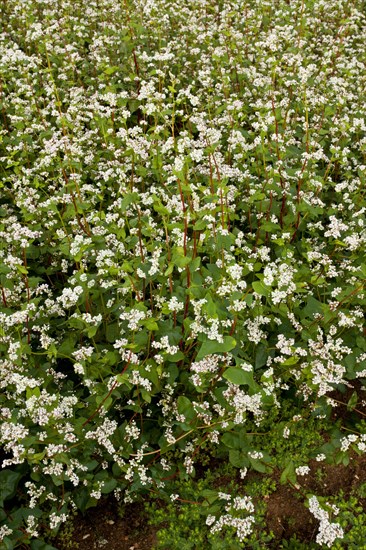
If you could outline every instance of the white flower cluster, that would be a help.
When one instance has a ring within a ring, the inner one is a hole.
[[[235,415],[234,420],[235,424],[241,424],[245,421],[247,412],[252,412],[256,423],[260,423],[264,413],[262,406],[262,397],[261,393],[250,395],[243,390],[238,386],[230,383],[228,389],[223,392],[223,396],[231,407],[233,407]]]
[[[366,434],[362,434],[358,435],[354,434],[349,435],[341,438],[340,442],[341,444],[341,451],[345,452],[346,450],[347,452],[351,445],[352,446],[359,450],[358,451],[362,452],[366,452]]]
[[[254,514],[254,506],[250,497],[246,496],[242,497],[236,497],[232,499],[231,495],[223,493],[219,493],[219,498],[227,501],[228,503],[225,507],[226,511],[231,513],[224,514],[217,519],[215,516],[211,515],[207,516],[205,524],[211,526],[210,531],[213,534],[221,531],[226,525],[236,529],[236,535],[240,542],[244,542],[245,538],[252,533],[254,522],[255,524],[255,519],[253,515],[249,515],[244,518],[237,517],[233,515],[234,511],[244,511],[250,514]]]
[[[57,298],[57,301],[61,304],[63,308],[67,309],[70,308],[75,305],[78,301],[80,296],[83,292],[83,290],[82,286],[77,285],[79,286],[77,286],[73,288],[65,288],[62,290],[62,294]]]
[[[130,310],[122,312],[120,315],[120,319],[123,320],[127,320],[128,322],[127,326],[130,330],[134,331],[138,329],[140,321],[146,318],[146,312],[139,309],[133,308],[130,309]]]
[[[190,379],[194,385],[199,386],[202,384],[203,375],[208,373],[212,374],[218,371],[220,362],[223,358],[218,355],[208,355],[203,359],[197,362],[191,362],[190,370],[194,373],[190,378]]]
[[[110,454],[115,454],[115,449],[109,438],[113,435],[116,430],[118,426],[117,421],[105,418],[100,426],[94,430],[89,431],[84,435],[88,439],[95,439],[100,445],[105,447]]]
[[[342,361],[344,357],[352,352],[350,348],[344,345],[343,340],[339,338],[335,340],[328,334],[324,343],[323,331],[319,328],[317,340],[308,340],[309,349],[309,353],[312,360],[310,364],[313,377],[313,383],[319,387],[318,392],[319,397],[333,390],[332,384],[338,384],[344,382],[344,376],[346,371],[346,367]]]
[[[13,530],[5,525],[4,525],[0,527],[0,542],[3,542],[4,538],[7,536],[12,534],[13,532]]]
[[[60,524],[66,522],[68,517],[66,513],[57,514],[54,512],[52,512],[49,517],[49,526],[51,530],[56,529],[58,528]]]
[[[173,355],[177,353],[179,351],[179,347],[174,345],[170,345],[168,336],[165,336],[160,339],[160,341],[156,341],[152,342],[152,346],[153,348],[162,350],[169,354]]]
[[[303,466],[300,466],[295,469],[295,473],[300,476],[303,476],[307,475],[310,471],[310,470],[309,466],[305,466],[307,465]]]
[[[330,514],[320,506],[319,502],[316,496],[312,496],[309,500],[309,510],[320,523],[319,527],[319,531],[316,538],[316,542],[320,545],[324,545],[332,548],[333,543],[338,539],[342,539],[344,535],[344,532],[342,528],[339,524],[330,521]],[[333,508],[333,513],[336,514],[337,510]]]

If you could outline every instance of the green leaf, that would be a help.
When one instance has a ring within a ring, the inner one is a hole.
[[[145,319],[144,319],[142,323],[149,331],[155,331],[159,329],[159,327],[155,319],[150,317],[149,317]]]
[[[22,476],[22,474],[13,471],[8,469],[0,471],[0,502],[4,502],[3,501],[13,497],[15,494],[18,483]]]
[[[253,373],[242,369],[239,367],[228,367],[223,374],[223,377],[233,384],[240,385],[247,385],[252,388],[254,385]]]
[[[352,410],[356,407],[358,399],[358,395],[356,391],[355,390],[352,394],[350,399],[348,400],[347,407],[348,410]]]
[[[264,284],[263,282],[259,281],[254,281],[252,284],[253,289],[258,295],[263,296],[268,296],[270,291]]]
[[[249,460],[246,452],[244,452],[241,450],[234,449],[230,449],[229,454],[229,462],[235,467],[240,468],[244,468],[249,466]]]
[[[104,69],[104,73],[107,75],[111,75],[118,71],[119,69],[119,67],[117,66],[112,66],[110,67],[106,67],[108,68]]]
[[[56,550],[58,549],[51,545],[50,545],[44,541],[38,539],[36,540],[31,541],[30,546],[30,550]]]
[[[144,401],[148,403],[151,403],[151,395],[147,390],[143,389],[141,389],[141,395]]]
[[[230,351],[235,348],[236,344],[236,340],[231,336],[225,336],[222,343],[216,341],[210,340],[207,341],[202,344],[200,349],[196,357],[196,361],[199,361],[208,355],[220,353],[225,353]]]
[[[210,318],[217,318],[217,307],[210,294],[206,294],[205,298],[206,302],[203,306],[202,309]]]
[[[263,344],[259,344],[257,349],[255,361],[255,368],[258,369],[262,367],[266,364],[268,356],[267,349],[265,345]]]
[[[1,550],[13,550],[14,548],[14,544],[10,538],[5,536],[0,547]]]
[[[38,386],[34,388],[27,387],[26,390],[26,398],[27,400],[34,396],[39,397],[41,393],[40,390],[40,388]]]
[[[179,414],[183,415],[188,421],[191,420],[196,417],[196,414],[194,410],[193,406],[191,402],[187,397],[183,396],[179,396],[177,400],[177,407]]]
[[[181,351],[179,351],[174,354],[166,354],[166,357],[168,361],[175,363],[181,361],[185,359],[185,356],[183,352]]]
[[[218,492],[214,490],[210,489],[205,489],[201,491],[201,496],[204,498],[211,504],[217,500],[218,498]]]
[[[281,475],[280,480],[281,483],[284,484],[289,480],[291,483],[296,484],[297,482],[294,463],[291,459],[287,464]]]
[[[126,211],[131,204],[140,202],[139,201],[139,197],[138,193],[134,192],[135,193],[130,193],[128,194],[122,199],[121,204],[121,211],[124,212]]]
[[[66,355],[70,356],[75,349],[76,337],[75,338],[72,336],[68,335],[66,339],[62,342],[58,349],[58,353],[61,355]]]
[[[322,309],[322,303],[317,300],[312,296],[308,296],[307,303],[302,312],[302,316],[308,318],[313,319],[315,314],[321,314],[323,310]]]
[[[28,462],[32,464],[39,464],[43,459],[45,457],[46,451],[42,451],[42,452],[30,454],[27,458]]]
[[[294,355],[284,360],[286,361],[281,362],[281,365],[284,366],[288,366],[293,365],[299,362],[299,357],[295,355]]]
[[[258,459],[255,459],[251,457],[249,457],[249,461],[252,468],[256,471],[261,473],[265,473],[267,472],[267,468],[265,464],[262,460]]]
[[[279,230],[280,228],[279,224],[274,223],[269,221],[265,221],[261,226],[261,229],[267,231],[265,232],[269,232],[273,233],[275,231]]]
[[[221,440],[224,445],[229,448],[243,450],[247,452],[249,450],[248,443],[251,436],[247,435],[243,429],[238,432],[225,432],[222,437]]]
[[[107,341],[111,343],[115,342],[119,338],[121,334],[121,330],[119,327],[117,322],[116,322],[106,326],[106,337]]]
[[[200,219],[201,220],[197,220],[194,225],[194,230],[201,231],[199,230],[204,230],[206,227],[208,222],[206,220]]]
[[[102,494],[106,494],[110,493],[116,488],[117,484],[117,480],[113,478],[104,482],[104,484],[102,488],[101,489]]]
[[[172,273],[173,273],[174,269],[174,263],[170,262],[172,263],[169,263],[168,267],[164,273],[165,278],[166,277]]]
[[[86,331],[88,338],[92,338],[96,335],[98,328],[97,326],[90,326],[92,327],[88,327],[88,329]]]
[[[83,513],[89,508],[93,507],[95,504],[95,499],[89,497],[89,491],[90,490],[85,487],[80,487],[79,489],[74,492],[74,501],[79,510]]]
[[[240,445],[239,438],[237,433],[233,433],[227,432],[225,433],[224,433],[221,439],[221,441],[226,447],[235,449],[239,449]]]
[[[27,268],[22,265],[18,264],[17,263],[16,267],[20,273],[27,275],[28,273],[28,272]]]
[[[192,261],[192,258],[187,256],[181,255],[175,255],[172,260],[174,264],[175,265],[180,268],[184,268],[185,267]]]

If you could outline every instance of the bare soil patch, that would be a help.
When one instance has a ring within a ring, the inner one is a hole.
[[[150,526],[144,508],[142,504],[130,504],[124,508],[124,516],[118,513],[118,504],[113,498],[100,503],[98,507],[88,510],[84,516],[80,514],[74,520],[70,531],[63,531],[53,543],[58,550],[74,549],[81,550],[103,549],[108,550],[151,550],[156,542],[156,527]]]
[[[305,505],[306,495],[312,494],[331,497],[342,491],[346,498],[362,484],[366,482],[366,456],[352,455],[349,466],[320,463],[314,460],[309,463],[310,471],[306,476],[299,477],[299,488],[281,484],[279,471],[273,474],[277,487],[273,493],[265,497],[267,507],[266,518],[267,532],[272,531],[275,537],[270,547],[277,548],[279,544],[295,535],[303,543],[314,543],[318,529],[318,521],[314,518]],[[148,515],[142,503],[134,503],[123,506],[123,512],[114,498],[103,500],[96,508],[88,510],[84,515],[78,514],[70,526],[66,527],[52,543],[58,550],[91,550],[96,549],[117,550],[153,550],[156,546],[159,527],[150,525]],[[230,484],[231,478],[223,476],[217,480],[217,485]],[[366,499],[359,500],[366,512]],[[260,474],[252,472],[249,474],[259,478]]]

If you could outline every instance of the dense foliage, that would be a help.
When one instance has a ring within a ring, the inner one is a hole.
[[[366,372],[366,344],[363,333],[366,297],[365,220],[366,129],[365,4],[360,0],[145,0],[6,0],[1,6],[0,63],[0,194],[0,352],[2,461],[0,511],[2,548],[10,549],[24,543],[40,549],[45,526],[55,532],[73,507],[84,512],[108,492],[127,503],[141,493],[174,499],[174,479],[193,477],[202,453],[226,460],[239,469],[243,479],[250,468],[265,474],[280,466],[283,483],[300,484],[310,459],[347,463],[351,454],[366,451],[366,428],[358,415],[345,430],[332,416],[341,399],[334,392],[351,391],[348,413],[359,409]],[[245,488],[241,494],[203,494],[207,524],[213,535],[230,530],[244,547],[255,531],[255,507]],[[266,431],[288,442],[307,423],[325,436],[280,464],[266,442]],[[317,545],[327,547],[345,535],[330,506],[311,494],[306,501],[319,526]]]

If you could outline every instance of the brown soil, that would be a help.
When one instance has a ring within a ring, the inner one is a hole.
[[[331,417],[333,421],[340,419],[347,421],[351,413],[361,419],[366,417],[366,388],[359,379],[357,379],[352,381],[343,393],[337,390],[329,394],[329,397],[337,401],[337,406],[332,408],[332,415]],[[351,410],[347,408],[347,404],[354,392],[357,392],[358,398],[355,408]]]
[[[319,463],[314,460],[309,463],[310,471],[308,475],[297,478],[300,484],[297,489],[288,485],[281,485],[277,477],[277,490],[267,498],[267,512],[266,519],[268,531],[272,530],[277,542],[290,538],[296,534],[297,538],[305,542],[314,542],[318,527],[318,523],[305,506],[306,495],[313,494],[321,496],[333,496],[342,491],[347,499],[352,491],[366,481],[366,456],[351,455],[349,466]],[[363,498],[358,500],[366,512],[366,502]]]
[[[124,507],[124,515],[118,513],[119,506],[114,499],[104,501],[97,507],[86,511],[85,516],[79,515],[74,520],[71,531],[63,531],[52,544],[59,550],[90,550],[94,549],[115,550],[152,550],[156,542],[156,527],[150,526],[143,505],[139,504],[130,504]]]
[[[298,539],[306,541],[313,541],[317,531],[317,523],[303,503],[303,498],[299,499],[296,492],[290,487],[286,485],[278,485],[277,491],[267,498],[267,508],[266,521],[268,530],[273,532],[277,541],[284,539],[289,539],[292,535],[296,534]]]
[[[366,482],[366,457],[353,454],[349,466],[320,463],[314,460],[310,462],[310,472],[305,476],[298,477],[299,486],[283,485],[279,482],[281,472],[274,472],[273,477],[277,486],[276,491],[264,498],[267,506],[266,519],[266,529],[273,532],[275,539],[270,545],[271,548],[278,548],[281,542],[296,535],[297,539],[306,543],[314,542],[318,528],[318,522],[311,514],[305,505],[307,495],[332,496],[342,491],[346,497],[361,484]],[[101,503],[98,507],[88,510],[84,516],[78,515],[74,521],[71,530],[60,534],[56,540],[51,542],[58,550],[91,550],[95,549],[116,550],[153,550],[157,542],[157,533],[159,526],[149,526],[147,513],[142,504],[130,504],[123,507],[123,514],[118,512],[119,506],[113,498]],[[222,486],[230,483],[231,479],[223,475],[218,485]],[[360,504],[366,509],[366,499],[359,499]],[[252,471],[249,475],[260,477],[261,474]]]

